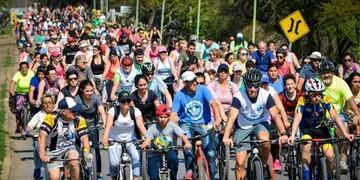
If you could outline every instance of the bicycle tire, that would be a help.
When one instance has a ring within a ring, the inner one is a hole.
[[[289,147],[287,160],[288,166],[288,170],[287,168],[288,174],[288,176],[289,180],[296,180],[296,165],[295,161],[296,162],[295,158],[296,158],[294,155],[293,150],[294,149],[290,148]]]
[[[335,156],[334,161],[335,159],[335,164],[334,162],[335,168],[335,178],[336,180],[340,180],[341,176],[340,160],[339,149],[339,148],[337,144],[333,144],[333,148]]]
[[[261,180],[264,179],[263,169],[261,161],[257,159],[254,159],[252,163],[252,168],[251,172],[252,170],[251,174],[252,172],[252,177],[251,179]]]
[[[320,157],[320,167],[319,167],[321,171],[321,179],[324,180],[328,180],[328,175],[326,162],[326,158],[324,157]],[[319,177],[318,179],[320,179]]]
[[[227,180],[228,178],[229,170],[230,154],[230,150],[229,146],[221,145],[219,151],[220,158],[219,165],[219,176],[220,180]],[[226,159],[223,159],[224,158]]]
[[[21,110],[20,114],[22,125],[23,129],[24,128],[26,127],[28,122],[29,122],[29,110],[25,107],[24,106]]]
[[[131,174],[131,172],[129,171],[131,171],[129,166],[125,166],[123,170],[123,180],[131,180],[132,179]]]
[[[92,180],[96,180],[97,178],[97,161],[95,149],[93,148],[91,151],[92,155],[93,153],[92,165],[91,170],[91,174],[90,176]]]
[[[209,180],[207,175],[206,172],[206,161],[201,159],[200,158],[197,162],[198,178],[196,179],[201,180]]]
[[[354,151],[355,157],[355,162],[354,166],[355,170],[355,178],[358,180],[360,180],[360,165],[359,167],[360,163],[360,156],[358,147],[357,146],[355,153]]]
[[[141,153],[142,162],[141,165],[142,180],[146,180],[150,179],[148,177],[147,171],[148,165],[147,165],[148,163],[147,158],[147,154],[146,150],[142,150]]]

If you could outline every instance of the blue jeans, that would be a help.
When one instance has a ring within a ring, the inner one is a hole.
[[[148,158],[148,162],[149,166],[148,167],[148,172],[150,179],[151,180],[159,180],[159,170],[161,167],[162,159],[161,154],[155,153],[157,154],[149,154]],[[171,170],[170,173],[171,180],[176,180],[177,178],[178,165],[179,165],[178,159],[176,151],[172,150],[169,150],[167,153],[166,157],[167,159],[167,165],[170,170]]]
[[[213,144],[210,140],[209,135],[201,140],[202,142],[202,147],[206,156],[208,163],[210,172],[210,176],[213,180],[214,179],[216,174],[216,154],[214,149]],[[207,133],[207,131],[204,125],[205,124],[193,124],[183,123],[179,126],[185,131],[186,135],[188,138],[192,137],[197,134],[199,135],[203,135]],[[193,170],[194,168],[194,150],[192,147],[192,149],[184,151],[185,163],[186,171]]]
[[[34,163],[35,169],[40,169],[42,167],[42,163],[39,156],[38,142],[37,140],[33,140],[33,144],[34,152],[33,150]]]

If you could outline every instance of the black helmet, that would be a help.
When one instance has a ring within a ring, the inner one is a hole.
[[[279,48],[277,49],[275,54],[281,53],[282,54],[285,56],[287,55],[286,49],[285,51],[283,48]]]
[[[143,74],[152,73],[155,71],[155,68],[151,62],[145,62],[141,65],[141,69]]]
[[[262,75],[262,74],[259,70],[255,69],[250,69],[252,70],[247,71],[244,76],[245,84],[260,83],[261,83]]]
[[[319,65],[319,72],[320,74],[326,72],[333,72],[335,69],[335,67],[332,61],[327,59],[328,60],[321,61]]]

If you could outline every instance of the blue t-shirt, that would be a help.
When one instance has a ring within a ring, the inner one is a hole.
[[[204,47],[203,46],[204,51],[203,55],[202,59],[203,57],[203,60],[209,60],[210,56],[210,50],[213,49],[218,49],[220,48],[218,44],[214,42],[213,42],[210,47],[205,46],[207,45],[203,45]]]
[[[37,99],[39,86],[39,80],[37,76],[33,76],[30,81],[30,87],[33,86],[35,88],[33,98],[36,99]]]
[[[261,55],[259,51],[257,49],[252,55],[252,59],[256,60],[255,61],[256,69],[257,69],[263,72],[267,72],[269,64],[270,64],[272,59],[274,59],[273,53],[271,51],[267,50],[266,50],[264,55]]]
[[[305,64],[301,69],[299,75],[299,77],[304,79],[305,81],[306,82],[308,79],[313,78],[317,78],[319,74],[318,75],[318,71],[314,70],[310,64]],[[303,84],[302,90],[305,90],[305,84],[304,82],[304,86]]]
[[[179,117],[179,122],[183,123],[202,124],[210,122],[210,107],[209,105],[213,98],[210,92],[207,88],[207,87],[202,85],[198,85],[195,94],[191,95],[188,94],[185,88],[182,89],[176,93],[174,99],[172,107],[172,112],[177,112]]]
[[[277,93],[277,94],[281,93],[284,89],[284,86],[283,79],[280,75],[279,77],[275,82],[271,82],[271,79],[269,85],[274,88],[274,89]]]

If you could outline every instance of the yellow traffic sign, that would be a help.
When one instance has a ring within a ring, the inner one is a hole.
[[[297,10],[286,17],[279,22],[280,25],[287,38],[290,42],[294,42],[295,41],[301,37],[309,32],[310,30],[303,17],[299,10]]]

